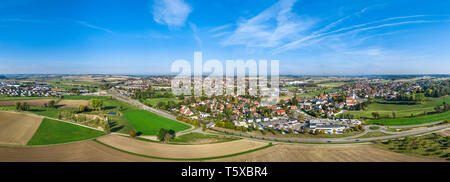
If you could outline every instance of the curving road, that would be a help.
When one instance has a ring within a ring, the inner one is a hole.
[[[412,130],[401,132],[397,132],[393,135],[377,137],[366,138],[362,138],[356,139],[359,137],[370,132],[367,128],[363,133],[353,136],[349,137],[337,138],[283,138],[271,137],[256,135],[252,135],[235,131],[231,131],[225,130],[218,128],[210,128],[213,130],[225,133],[239,136],[247,138],[257,139],[264,140],[268,140],[284,142],[308,143],[348,143],[367,142],[372,141],[389,139],[415,135],[422,134],[426,133],[450,128],[450,124],[446,124],[448,125],[444,125],[427,128],[421,129]]]

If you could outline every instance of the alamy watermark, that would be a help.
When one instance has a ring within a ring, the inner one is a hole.
[[[179,74],[171,81],[171,86],[172,92],[176,95],[192,95],[197,96],[230,95],[234,96],[239,95],[247,95],[260,96],[263,105],[274,105],[278,102],[279,92],[279,60],[271,60],[269,69],[267,60],[259,60],[258,62],[252,59],[248,60],[225,60],[225,67],[221,61],[213,59],[203,62],[202,52],[194,52],[194,63],[193,68],[188,61],[180,59],[173,62],[171,68],[171,72]]]

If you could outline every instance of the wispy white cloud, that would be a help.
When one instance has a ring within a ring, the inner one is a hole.
[[[315,40],[316,43],[326,39],[345,35],[356,34],[365,31],[383,28],[388,27],[404,25],[409,24],[432,23],[443,22],[448,22],[448,20],[404,20],[405,19],[418,18],[431,16],[433,15],[411,15],[413,16],[408,16],[394,17],[383,19],[361,24],[353,25],[347,27],[336,29],[337,30],[327,31],[330,29],[322,28],[326,31],[317,31],[307,36],[303,37],[299,39],[285,44],[275,49],[273,52],[275,54],[312,45],[308,42]],[[395,20],[403,20],[399,22],[391,22]]]
[[[177,27],[184,26],[187,18],[192,11],[192,10],[191,6],[184,2],[184,0],[154,0],[154,2],[152,10],[154,21],[160,24],[168,25],[170,27]]]
[[[211,32],[217,32],[231,27],[233,25],[231,24],[224,24],[226,25],[219,26],[214,28],[208,31]]]
[[[217,33],[211,36],[214,37],[221,37],[225,35],[233,33],[234,32],[228,31],[227,32],[223,32]]]
[[[114,32],[109,29],[102,27],[97,26],[84,21],[75,20],[74,22],[81,25],[89,28],[103,31],[108,33],[112,33]]]
[[[89,28],[102,31],[109,33],[113,33],[113,31],[107,28],[102,27],[95,25],[94,25],[85,21],[69,19],[62,18],[56,19],[49,19],[51,20],[45,19],[35,19],[17,18],[2,18],[1,17],[0,22],[10,22],[29,23],[73,23]]]
[[[189,22],[189,26],[193,32],[194,39],[195,39],[197,43],[201,50],[203,42],[202,41],[198,34],[199,30],[197,26],[193,23]]]
[[[279,46],[282,42],[299,36],[301,32],[311,27],[313,21],[301,18],[291,11],[293,6],[296,2],[296,0],[281,0],[251,19],[238,23],[237,28],[227,39],[222,42],[222,45],[228,46],[231,45],[244,45],[248,47],[274,47]]]

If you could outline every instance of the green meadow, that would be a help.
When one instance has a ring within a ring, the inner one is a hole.
[[[176,132],[182,131],[190,128],[190,126],[178,122],[158,115],[144,110],[129,110],[121,112],[123,113],[125,117],[135,130],[142,135],[156,135],[161,128],[170,129],[174,130]]]
[[[95,130],[79,126],[72,124],[53,120],[45,118],[34,135],[27,144],[30,145],[44,145],[64,143],[77,141],[89,139],[98,137],[104,135],[104,133],[100,131]]]
[[[359,118],[364,118],[373,119],[372,112],[376,112],[380,113],[380,117],[384,117],[388,116],[392,117],[393,110],[396,114],[396,117],[410,117],[412,113],[414,116],[418,115],[422,115],[426,112],[433,112],[435,107],[439,105],[442,106],[444,101],[450,104],[450,96],[446,96],[441,98],[427,98],[427,101],[421,104],[408,105],[404,104],[383,104],[377,103],[369,104],[367,110],[363,111],[348,111],[344,113],[354,114],[355,118],[361,117]]]
[[[448,120],[450,120],[450,112],[443,112],[445,113],[432,114],[424,116],[419,117],[405,118],[386,119],[374,120],[367,120],[366,123],[369,124],[381,124],[389,126],[408,125],[414,125],[427,123],[438,122]]]

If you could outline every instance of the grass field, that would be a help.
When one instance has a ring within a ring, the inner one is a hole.
[[[82,140],[98,137],[103,135],[103,132],[79,126],[72,124],[61,122],[45,118],[34,135],[28,143],[28,145],[44,145],[53,144],[64,143]]]
[[[79,88],[83,86],[93,87],[101,85],[98,83],[83,81],[82,81],[64,80],[60,79],[49,80],[50,85],[52,85],[52,86],[68,90],[75,88]]]
[[[323,87],[339,87],[346,84],[349,84],[349,82],[329,82],[325,83],[318,83],[318,86]]]
[[[172,101],[176,103],[182,102],[179,99],[175,98],[153,98],[151,99],[146,99],[143,103],[143,104],[148,105],[153,107],[154,106],[158,106],[156,105],[160,102],[163,102],[167,104],[170,101]]]
[[[140,131],[142,135],[152,135],[152,136],[156,135],[161,128],[170,129],[175,130],[173,131],[177,132],[191,128],[190,127],[190,126],[180,123],[164,117],[155,114],[147,111],[141,110],[129,110],[125,111],[122,111],[125,117],[128,121],[139,134]]]
[[[391,140],[377,144],[376,146],[399,153],[403,153],[413,155],[423,156],[435,158],[445,159],[449,161],[450,159],[450,150],[448,146],[450,138],[449,136],[444,136],[437,134],[430,134],[426,135],[413,137],[409,137],[402,139],[397,139]]]
[[[200,133],[190,133],[188,134],[182,135],[173,139],[170,141],[171,143],[182,144],[198,144],[215,143],[226,142],[235,140],[238,139],[230,136],[225,137],[225,136],[208,135]]]
[[[359,117],[364,118],[368,118],[373,119],[372,112],[380,112],[380,117],[384,117],[388,115],[392,117],[392,111],[395,111],[397,117],[407,117],[411,116],[411,114],[415,115],[424,114],[424,112],[430,112],[434,111],[434,107],[439,106],[437,105],[442,105],[444,101],[448,103],[450,102],[450,96],[446,96],[441,98],[427,98],[427,101],[421,104],[410,105],[394,104],[384,104],[374,103],[369,105],[366,111],[348,111],[344,113],[352,114],[357,118]]]
[[[367,120],[366,123],[369,124],[381,124],[389,126],[408,125],[414,125],[428,123],[437,122],[446,120],[450,120],[450,112],[443,112],[445,113],[441,113],[423,116],[419,117],[407,118],[385,119],[375,120]]]

